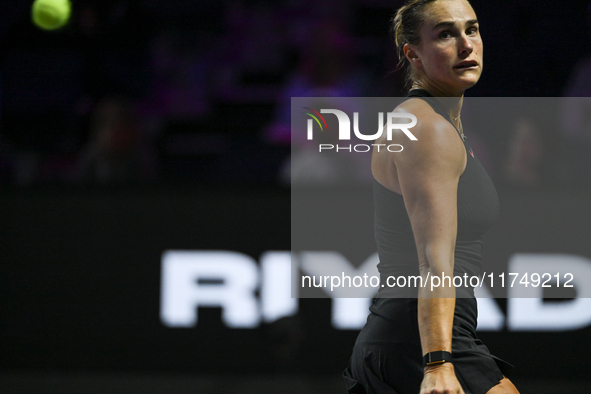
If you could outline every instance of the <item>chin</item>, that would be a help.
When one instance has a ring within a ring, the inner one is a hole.
[[[479,81],[480,77],[480,75],[479,75],[468,78],[462,78],[458,85],[462,86],[463,91],[472,87]]]
[[[466,87],[465,85],[464,90],[466,90],[474,86],[478,81],[478,79],[475,80],[470,82],[471,83],[466,84]]]

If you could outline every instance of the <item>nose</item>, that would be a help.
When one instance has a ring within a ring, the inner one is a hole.
[[[473,44],[469,36],[464,33],[464,34],[461,35],[458,45],[459,45],[459,51],[460,55],[465,56],[467,56],[471,54],[474,48],[473,49]]]

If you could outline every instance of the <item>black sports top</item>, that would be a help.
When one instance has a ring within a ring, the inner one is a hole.
[[[466,273],[470,276],[481,274],[482,254],[482,236],[492,226],[499,216],[499,204],[497,192],[491,180],[470,147],[467,141],[463,141],[467,154],[467,163],[464,171],[459,179],[457,195],[457,213],[458,219],[455,251],[454,274],[462,276]],[[410,221],[401,195],[390,190],[374,180],[374,234],[378,249],[379,259],[378,269],[383,283],[388,276],[411,275],[419,275],[418,256]],[[427,91],[419,89],[409,91],[408,98],[422,98],[438,113],[453,125],[449,116]],[[394,288],[380,287],[380,292],[386,290],[395,292],[379,294],[378,297],[416,297],[416,288]],[[456,288],[456,297],[473,297],[473,289]]]

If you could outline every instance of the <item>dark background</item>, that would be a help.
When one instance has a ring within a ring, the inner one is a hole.
[[[133,392],[139,383],[157,379],[150,392],[165,392],[178,383],[181,392],[249,392],[242,384],[253,385],[269,392],[297,392],[294,381],[312,385],[308,392],[339,392],[339,375],[348,358],[358,331],[333,329],[330,320],[331,302],[327,299],[300,299],[298,315],[270,323],[263,323],[256,329],[230,329],[223,324],[219,308],[200,308],[196,328],[169,328],[160,321],[160,271],[163,250],[217,250],[238,251],[257,259],[266,251],[290,250],[290,192],[273,188],[218,188],[203,190],[189,188],[125,189],[121,190],[66,190],[46,189],[5,191],[0,197],[4,262],[2,270],[2,317],[0,383],[10,392],[93,392],[96,382],[117,392]],[[560,253],[590,256],[588,192],[546,192],[541,198],[537,191],[501,191],[503,216],[486,237],[485,260],[503,266],[513,253]],[[591,332],[591,326],[575,330],[551,332],[479,332],[480,336],[494,353],[517,366],[513,378],[524,392],[560,392],[554,384],[572,393],[587,393],[591,384],[588,379],[589,360],[582,356]],[[371,199],[371,190],[341,190],[337,192],[319,191],[315,199],[326,204],[338,197],[344,205]],[[371,225],[371,212],[358,213],[341,231],[351,234]],[[357,244],[359,250],[372,252],[372,239],[361,237]],[[346,255],[353,264],[366,258],[368,252]],[[506,300],[496,300],[506,315]],[[531,219],[541,212],[546,214],[538,220]],[[227,386],[230,377],[236,386]],[[547,363],[549,356],[557,363]],[[289,356],[280,355],[287,349]]]
[[[291,323],[303,339],[290,360],[278,363],[273,348],[280,345],[291,330],[267,324],[252,330],[231,330],[222,325],[217,308],[201,309],[199,325],[193,329],[169,329],[159,321],[160,259],[164,249],[238,251],[258,259],[263,251],[290,249],[290,191],[280,172],[290,152],[285,103],[292,95],[399,96],[404,94],[391,39],[387,36],[388,20],[400,2],[368,1],[74,1],[71,22],[59,31],[45,32],[30,24],[30,0],[0,2],[0,289],[0,391],[13,393],[125,392],[166,393],[343,392],[339,374],[346,363],[357,332],[331,329],[329,300],[300,300],[300,316]],[[499,188],[504,215],[486,240],[490,258],[503,260],[515,252],[558,252],[588,256],[589,181],[588,136],[569,138],[564,130],[548,130],[531,118],[533,133],[505,127],[497,133],[466,131]],[[507,3],[474,1],[485,45],[485,71],[480,82],[467,93],[471,96],[586,96],[591,89],[584,68],[589,51],[589,5],[585,0],[556,4],[526,0]],[[564,333],[481,333],[493,352],[518,366],[514,378],[522,392],[589,393],[588,328]],[[530,162],[515,161],[515,152],[531,157]],[[560,237],[570,228],[580,229],[576,236]],[[547,215],[556,206],[565,207],[564,211]]]

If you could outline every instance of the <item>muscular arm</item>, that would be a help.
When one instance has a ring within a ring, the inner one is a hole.
[[[418,253],[421,276],[425,279],[429,276],[453,275],[454,263],[454,253],[457,231],[457,191],[459,178],[465,166],[465,153],[463,145],[457,136],[455,129],[445,120],[421,103],[409,111],[416,115],[419,122],[413,130],[418,140],[404,144],[404,151],[394,158],[398,180],[412,226]],[[434,351],[443,350],[451,352],[452,331],[455,303],[455,289],[453,285],[431,289],[429,285],[419,289],[418,312],[418,320],[423,354]],[[428,366],[425,370],[426,375],[433,370],[453,370],[453,365],[446,363],[433,368]]]

